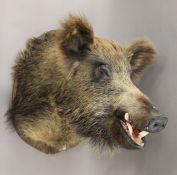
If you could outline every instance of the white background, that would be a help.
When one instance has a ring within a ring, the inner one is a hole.
[[[177,138],[176,140],[177,126],[176,110],[177,96],[176,92],[177,86],[177,1],[173,0],[76,0],[0,0],[0,175],[92,175],[177,175]],[[120,153],[116,154],[111,157],[97,153],[84,144],[79,145],[73,149],[66,152],[53,155],[46,155],[36,150],[25,143],[17,136],[15,132],[12,132],[6,127],[4,114],[7,109],[11,93],[12,84],[11,73],[11,68],[14,64],[16,55],[19,50],[25,47],[25,42],[29,37],[41,35],[44,32],[58,27],[58,20],[67,16],[68,12],[84,13],[93,25],[96,35],[105,38],[117,40],[124,43],[132,41],[138,37],[147,36],[153,40],[156,46],[159,51],[159,55],[155,64],[147,71],[141,83],[141,89],[144,91],[169,119],[169,123],[165,130],[160,133],[148,136],[146,149],[139,151],[134,151],[120,150]]]

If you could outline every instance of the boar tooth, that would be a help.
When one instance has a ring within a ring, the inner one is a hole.
[[[125,113],[124,118],[126,121],[129,121],[129,114],[127,113]]]
[[[128,129],[130,133],[131,137],[132,135],[132,131],[133,133],[132,126],[128,123],[127,122]]]
[[[143,148],[144,144],[143,142],[139,144],[141,145],[139,146],[142,146]]]
[[[141,137],[142,138],[149,134],[149,132],[145,131],[140,132],[139,134]]]
[[[61,151],[65,151],[66,149],[66,145],[64,145],[61,149]]]

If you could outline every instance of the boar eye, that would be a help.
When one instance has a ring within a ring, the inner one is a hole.
[[[95,71],[94,80],[98,81],[105,80],[109,79],[111,75],[111,71],[108,66],[109,65],[101,64],[103,65],[99,65],[97,66]]]

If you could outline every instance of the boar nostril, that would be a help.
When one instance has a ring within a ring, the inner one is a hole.
[[[149,121],[148,127],[147,125],[147,130],[152,133],[154,132],[158,132],[165,128],[166,125],[168,121],[168,118],[164,117],[159,117],[161,116],[153,118]]]

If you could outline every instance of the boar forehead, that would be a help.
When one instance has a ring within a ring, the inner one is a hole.
[[[95,36],[93,46],[92,44],[91,49],[88,56],[88,60],[95,62],[99,62],[104,63],[110,65],[113,71],[122,72],[126,73],[125,72],[129,71],[130,67],[130,65],[128,61],[126,52],[126,48],[115,41],[112,41],[96,37]]]

